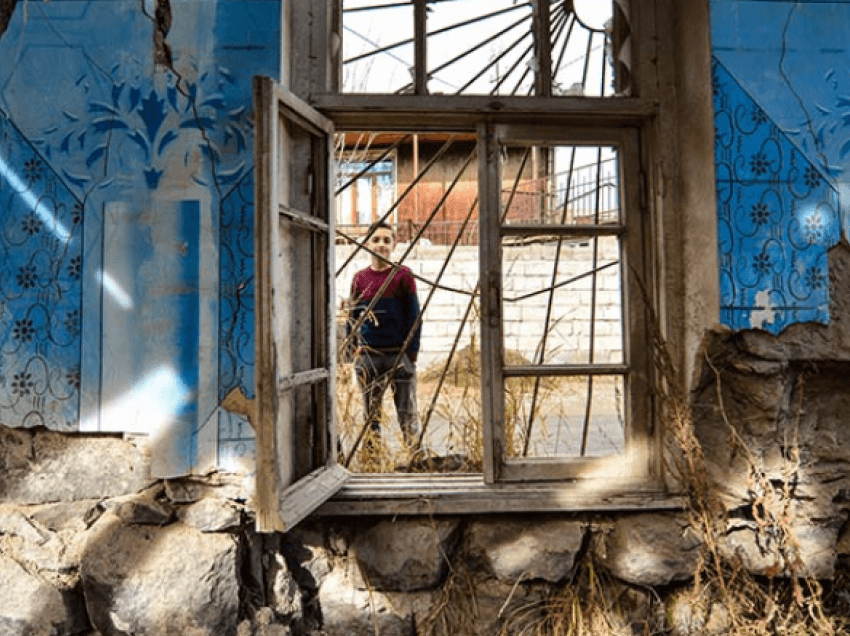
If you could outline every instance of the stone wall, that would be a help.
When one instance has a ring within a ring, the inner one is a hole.
[[[0,432],[0,468],[4,475],[0,498],[0,635],[253,635],[320,634],[334,636],[419,634],[435,618],[461,573],[476,608],[467,618],[481,634],[495,634],[500,623],[522,604],[546,598],[554,587],[566,584],[589,557],[602,566],[619,590],[630,589],[647,608],[651,603],[647,586],[665,586],[690,579],[700,552],[700,540],[682,515],[637,514],[623,517],[543,515],[475,517],[420,517],[312,519],[287,534],[255,534],[251,500],[245,480],[221,475],[166,481],[150,479],[144,440],[59,434],[39,429],[23,431],[1,427]],[[632,620],[647,622],[651,617],[635,610]]]
[[[850,543],[847,522],[850,517],[850,418],[850,385],[847,380],[850,369],[850,299],[846,292],[850,283],[850,250],[843,244],[830,251],[830,325],[793,325],[777,337],[759,330],[714,333],[706,340],[701,370],[692,397],[696,431],[706,457],[711,483],[728,516],[725,550],[741,557],[749,571],[766,574],[792,570],[830,579]]]

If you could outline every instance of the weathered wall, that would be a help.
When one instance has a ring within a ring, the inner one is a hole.
[[[19,2],[0,43],[0,321],[0,424],[68,431],[132,432],[153,435],[154,472],[170,475],[222,465],[236,467],[253,443],[246,421],[218,407],[231,390],[253,396],[253,217],[251,77],[255,74],[279,75],[280,0],[169,2],[70,0],[61,2]],[[156,413],[151,411],[151,395],[158,396]]]
[[[784,0],[765,2],[712,0],[713,87],[715,115],[719,245],[721,288],[721,320],[734,329],[759,328],[777,334],[792,323],[829,321],[828,250],[850,231],[848,212],[848,139],[846,119],[848,77],[847,68],[850,14],[850,2],[791,2]]]
[[[780,552],[785,539],[779,526],[785,524],[794,532],[802,560],[796,566],[822,576],[832,576],[840,554],[845,550],[850,459],[847,420],[850,392],[846,379],[850,366],[850,343],[847,319],[850,300],[846,293],[850,279],[850,249],[844,244],[830,251],[831,325],[794,325],[777,337],[762,331],[715,333],[706,340],[701,376],[692,395],[696,432],[705,453],[711,483],[729,515],[727,549],[740,554],[749,569],[762,574],[781,572],[788,567]]]
[[[409,517],[314,520],[287,534],[256,535],[246,479],[220,476],[159,481],[150,477],[146,440],[0,428],[0,468],[5,478],[0,493],[0,576],[5,594],[0,595],[0,631],[4,634],[198,635],[277,635],[319,633],[329,636],[420,633],[454,592],[468,597],[467,616],[449,618],[448,634],[468,621],[482,634],[494,634],[499,624],[525,603],[547,599],[553,588],[567,583],[590,557],[610,574],[609,587],[632,598],[623,616],[637,624],[664,622],[663,614],[650,612],[654,598],[646,586],[663,587],[690,579],[700,551],[699,539],[683,515],[634,514],[626,517],[537,515],[521,517]]]
[[[198,115],[162,65],[148,3],[71,1],[20,5],[0,43],[0,241],[4,256],[0,263],[0,463],[0,632],[12,634],[288,634],[323,628],[325,634],[411,634],[421,630],[453,589],[475,590],[464,617],[487,635],[519,605],[542,600],[592,556],[633,624],[658,629],[668,618],[652,610],[654,599],[692,576],[702,545],[684,515],[670,514],[314,520],[288,535],[254,534],[249,480],[213,475],[203,479],[161,480],[151,476],[157,449],[178,449],[181,462],[204,449],[196,434],[214,428],[220,467],[236,466],[227,453],[250,449],[252,436],[245,421],[216,408],[235,390],[253,396],[251,316],[252,217],[248,77],[256,71],[277,75],[277,0],[174,2],[169,34],[175,66],[194,92]],[[693,400],[696,429],[716,488],[728,513],[721,549],[769,577],[791,569],[830,578],[850,549],[847,533],[847,372],[850,368],[849,256],[835,229],[842,189],[827,165],[803,146],[774,108],[797,101],[786,92],[757,100],[754,91],[742,91],[741,68],[781,68],[776,46],[770,64],[733,63],[720,51],[730,77],[716,74],[717,120],[736,123],[731,130],[718,126],[718,162],[739,170],[719,179],[722,269],[728,282],[723,306],[732,329],[757,325],[775,330],[720,333],[708,337]],[[842,10],[841,3],[717,2],[714,6],[780,8],[802,40],[819,22],[797,22],[805,10]],[[837,91],[822,135],[831,136],[832,155],[843,161],[842,98]],[[831,224],[806,223],[792,214],[813,204]],[[178,423],[175,435],[149,437],[153,421]],[[800,561],[789,563],[786,528],[793,528]],[[757,300],[765,293],[793,298],[793,308]],[[784,160],[756,159],[759,152],[778,149]],[[842,91],[845,79],[834,73],[830,90]],[[850,21],[807,14],[832,26]],[[743,26],[774,24],[742,17]],[[761,121],[762,110],[786,126]],[[770,27],[763,36],[796,32]],[[164,411],[152,397],[170,396]],[[806,93],[803,104],[820,103]]]

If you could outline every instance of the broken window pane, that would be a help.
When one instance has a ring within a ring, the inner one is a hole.
[[[427,0],[421,24],[415,25],[415,2],[391,2],[387,0],[344,0],[342,18],[343,62],[343,93],[406,93],[502,95],[609,96],[629,93],[629,32],[627,1],[576,0],[569,2],[551,0],[544,2],[513,0]],[[416,58],[415,43],[417,29],[424,34],[420,58]],[[417,65],[424,79],[418,88],[415,80]]]
[[[478,280],[477,213],[477,145],[474,133],[357,131],[337,134],[336,147],[338,173],[337,202],[348,201],[350,218],[357,218],[363,210],[350,208],[370,204],[351,194],[366,176],[381,171],[382,162],[393,156],[392,182],[381,190],[391,196],[380,199],[375,220],[384,220],[392,226],[396,240],[390,261],[411,270],[422,315],[421,346],[416,366],[417,438],[412,440],[402,432],[390,385],[384,388],[377,428],[368,424],[363,388],[357,375],[359,362],[371,353],[365,338],[356,339],[366,326],[378,330],[392,318],[382,314],[386,305],[350,297],[355,273],[369,267],[377,249],[368,236],[368,224],[339,226],[336,285],[341,363],[339,367],[337,415],[343,462],[356,472],[481,471],[480,370],[475,292]],[[395,353],[389,364],[403,368],[407,361]],[[421,438],[422,452],[416,452]]]
[[[505,426],[509,457],[557,458],[597,457],[622,454],[625,450],[624,377],[616,375],[597,376],[566,376],[514,377],[506,378]]]

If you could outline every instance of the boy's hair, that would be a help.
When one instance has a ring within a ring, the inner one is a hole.
[[[394,231],[391,225],[385,221],[376,221],[370,225],[367,231],[366,236],[370,236],[375,233],[379,229],[386,229],[394,234]]]

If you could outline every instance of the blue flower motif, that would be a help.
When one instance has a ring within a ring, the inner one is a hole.
[[[75,280],[79,280],[81,277],[82,263],[82,259],[80,255],[72,257],[67,267],[67,272],[70,277]]]
[[[808,165],[805,170],[804,175],[804,182],[809,189],[813,189],[819,186],[821,182],[821,176],[817,169],[810,165]]]
[[[79,310],[74,309],[66,313],[64,324],[67,331],[72,334],[76,334],[79,332],[80,324],[80,314]]]
[[[23,171],[25,177],[30,184],[39,181],[44,172],[42,163],[38,158],[34,157],[24,163]]]
[[[807,241],[810,245],[823,242],[825,239],[825,229],[822,215],[819,213],[810,215],[805,219],[804,228],[804,232]]]
[[[751,156],[750,165],[751,171],[757,175],[763,175],[768,171],[769,165],[767,158],[763,152],[757,152]]]
[[[24,289],[30,289],[35,287],[37,282],[37,275],[36,266],[29,264],[19,267],[17,278],[17,282],[20,287]]]
[[[751,115],[752,120],[756,125],[760,125],[767,122],[768,118],[762,109],[756,106],[753,111]]]
[[[819,267],[813,266],[807,271],[805,278],[805,285],[813,290],[819,290],[825,287],[827,281],[827,277]]]
[[[70,387],[76,390],[79,390],[81,381],[81,374],[80,369],[75,367],[76,368],[69,369],[66,375],[66,381]]]
[[[24,217],[21,223],[22,229],[25,233],[31,236],[35,235],[40,231],[43,224],[39,218],[32,213],[30,213]]]
[[[35,334],[35,331],[32,320],[26,319],[20,319],[15,322],[12,335],[14,339],[22,343],[26,343],[31,342]]]
[[[12,393],[22,397],[30,394],[33,387],[34,387],[34,383],[31,379],[31,374],[27,373],[14,374],[11,386]]]
[[[761,253],[753,257],[753,268],[756,273],[760,275],[766,275],[770,271],[773,266],[770,256],[766,253]]]
[[[761,227],[768,223],[772,214],[766,203],[762,202],[758,202],[752,206],[750,214],[751,220],[754,225]]]

